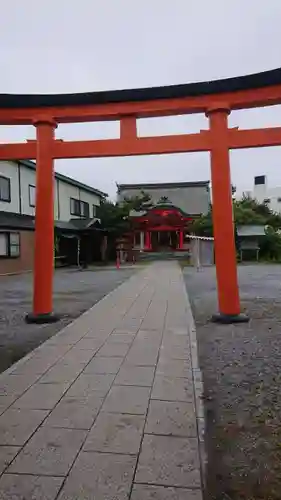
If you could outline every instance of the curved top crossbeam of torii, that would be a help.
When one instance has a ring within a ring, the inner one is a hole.
[[[159,154],[183,152],[207,151],[211,149],[211,137],[209,129],[195,134],[172,135],[163,137],[137,137],[137,118],[143,118],[198,113],[206,113],[214,107],[226,107],[230,110],[243,109],[281,104],[281,68],[255,74],[213,81],[149,88],[119,90],[70,94],[30,95],[0,94],[0,125],[17,125],[32,124],[39,120],[51,120],[57,123],[67,123],[116,120],[120,121],[120,138],[88,141],[54,141],[53,158],[70,158]],[[281,145],[281,127],[249,130],[228,129],[228,144],[230,149]],[[0,159],[30,159],[36,157],[36,145],[34,141],[21,144],[0,144]]]
[[[249,106],[255,106],[249,93],[254,94],[261,99],[268,92],[270,87],[280,88],[281,84],[281,68],[254,74],[211,81],[158,87],[118,90],[65,94],[39,94],[33,95],[27,94],[23,95],[7,94],[0,94],[0,109],[21,109],[40,108],[45,110],[49,108],[58,109],[64,107],[71,107],[76,108],[81,106],[104,105],[127,103],[139,103],[164,100],[193,98],[195,106],[197,101],[201,111],[215,98],[215,100],[222,98],[228,101],[233,109],[238,109],[246,104],[239,101],[244,93],[246,98],[246,91],[249,99]],[[261,90],[266,88],[265,92],[256,92]],[[63,112],[61,114],[60,122],[63,116]]]

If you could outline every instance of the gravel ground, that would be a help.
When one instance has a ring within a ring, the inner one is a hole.
[[[199,272],[187,267],[183,271],[197,326],[197,330],[200,362],[204,379],[204,399],[207,422],[206,441],[208,456],[207,481],[207,498],[219,500],[281,500],[281,390],[281,265],[252,265],[239,267],[240,294],[243,306],[251,317],[250,323],[245,325],[214,325],[207,320],[217,308],[215,272],[214,268],[206,268]]]
[[[29,325],[25,323],[24,318],[26,313],[31,311],[32,305],[32,276],[28,274],[17,276],[0,277],[0,373],[61,329],[80,315],[128,278],[135,272],[136,268],[127,268],[118,270],[108,269],[92,271],[86,270],[82,271],[72,270],[57,270],[55,274],[54,287],[54,310],[62,316],[58,323],[46,325]]]

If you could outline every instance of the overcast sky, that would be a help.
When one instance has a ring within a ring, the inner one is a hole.
[[[279,67],[281,59],[281,0],[73,0],[4,0],[1,8],[0,25],[0,93],[62,93],[168,85],[215,79],[252,73]],[[149,182],[203,180],[210,179],[209,155],[205,153],[160,156],[56,161],[56,170],[108,192],[112,197],[115,192],[115,182]],[[232,179],[240,191],[252,188],[254,175],[267,174],[269,185],[281,185],[281,148],[265,148],[253,150],[236,151],[231,154]],[[139,123],[139,135],[152,135],[195,132],[208,126],[207,119],[202,115],[192,115],[187,117],[143,120]],[[265,126],[281,126],[281,106],[256,110],[233,112],[229,119],[230,126],[249,128]],[[96,124],[60,125],[55,133],[59,139],[84,139],[118,137],[117,123]],[[24,140],[35,136],[33,127],[0,127],[0,142]]]

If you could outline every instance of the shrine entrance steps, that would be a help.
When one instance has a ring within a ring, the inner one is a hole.
[[[0,498],[43,498],[47,500],[75,500],[79,499],[118,500],[171,500],[202,500],[202,492],[204,461],[202,390],[201,372],[198,365],[196,335],[193,319],[181,271],[177,262],[154,263],[144,268],[104,298],[92,308],[0,376],[1,395],[0,400]]]
[[[151,262],[156,261],[181,260],[188,260],[188,259],[190,255],[189,251],[179,250],[172,250],[170,251],[155,251],[143,252],[139,253],[138,258],[139,261],[147,261]]]

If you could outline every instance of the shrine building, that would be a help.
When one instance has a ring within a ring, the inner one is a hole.
[[[199,181],[197,182],[182,182],[150,184],[121,184],[117,185],[117,201],[121,203],[123,200],[148,195],[150,199],[137,210],[131,211],[130,216],[130,223],[131,231],[128,236],[134,249],[147,252],[172,251],[184,251],[189,249],[189,235],[191,231],[192,222],[198,217],[208,211],[210,204],[210,194],[209,181]]]

